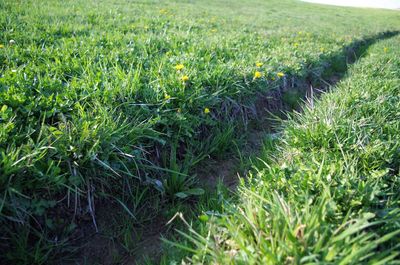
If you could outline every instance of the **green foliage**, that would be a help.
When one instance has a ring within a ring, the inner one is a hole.
[[[398,264],[400,255],[399,195],[400,181],[399,171],[400,125],[400,75],[398,47],[400,43],[400,36],[375,44],[368,51],[368,55],[352,68],[345,79],[330,93],[323,95],[321,100],[315,102],[315,107],[306,106],[303,113],[298,113],[285,122],[281,137],[273,152],[270,138],[266,142],[264,163],[256,163],[248,182],[241,185],[237,203],[225,203],[223,213],[215,216],[199,229],[200,233],[193,229],[183,234],[187,239],[186,251],[192,252],[191,263],[234,264],[383,264]]]
[[[0,3],[0,232],[4,238],[0,245],[7,254],[18,244],[23,247],[5,258],[9,264],[21,258],[40,264],[58,255],[61,242],[71,241],[79,218],[89,217],[95,226],[94,201],[111,200],[137,224],[153,218],[155,213],[143,208],[160,210],[162,204],[197,198],[204,193],[195,177],[194,168],[208,156],[221,157],[232,148],[233,140],[241,137],[251,116],[257,111],[252,106],[258,95],[277,87],[286,87],[314,75],[318,77],[331,65],[342,71],[343,62],[336,63],[332,58],[341,58],[344,48],[367,36],[398,29],[398,13],[379,10],[361,10],[326,7],[315,7],[320,12],[310,9],[310,5],[293,1],[233,1],[228,5],[223,1],[90,1],[83,0],[63,1],[7,0]],[[255,78],[255,71],[262,73],[261,78]],[[125,245],[134,245],[128,237]],[[39,256],[32,259],[32,250]]]

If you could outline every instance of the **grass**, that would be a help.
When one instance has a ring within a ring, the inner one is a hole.
[[[198,199],[205,208],[203,185],[195,178],[196,168],[209,157],[220,158],[236,150],[233,141],[239,141],[255,117],[257,97],[279,87],[287,88],[311,82],[317,86],[325,77],[343,73],[348,69],[344,59],[351,48],[392,36],[399,28],[398,12],[321,6],[289,1],[176,1],[147,1],[139,2],[108,0],[104,1],[6,1],[0,1],[0,216],[3,254],[0,260],[17,264],[43,264],[67,257],[89,227],[105,233],[122,244],[128,253],[132,252],[140,238],[131,234],[161,215],[168,220],[176,211],[188,208]],[[102,208],[111,208],[125,216],[110,227],[99,216]],[[293,107],[298,96],[288,93],[285,98]]]
[[[400,58],[397,51],[400,40],[398,36],[374,45],[367,50],[367,56],[351,68],[346,78],[340,82],[332,93],[326,94],[312,106],[306,106],[303,113],[297,113],[284,123],[281,140],[266,139],[265,150],[259,161],[253,163],[249,181],[240,186],[238,200],[234,203],[225,203],[219,215],[209,214],[208,224],[200,227],[197,232],[191,229],[189,234],[183,233],[184,238],[190,238],[185,249],[192,254],[191,263],[240,264],[398,264],[400,257],[399,165],[400,131],[399,102]]]

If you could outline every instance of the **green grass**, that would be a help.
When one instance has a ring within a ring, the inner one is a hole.
[[[345,59],[353,47],[362,52],[362,47],[392,36],[399,28],[399,13],[394,11],[354,9],[313,5],[292,1],[135,1],[7,1],[0,1],[0,207],[2,260],[17,264],[31,263],[42,264],[64,257],[71,252],[81,230],[98,223],[100,230],[104,229],[94,208],[112,207],[123,213],[128,232],[147,225],[157,214],[169,218],[179,209],[190,208],[190,204],[205,192],[195,176],[196,167],[209,157],[222,157],[236,149],[232,143],[242,137],[254,117],[256,97],[278,87],[299,86],[308,82],[319,85],[322,78],[343,74],[347,69]],[[285,99],[294,107],[297,94],[288,94]],[[116,224],[111,233],[119,241],[121,232],[116,230],[122,224]],[[256,71],[262,72],[262,78],[253,78]],[[185,66],[180,71],[175,68],[179,63]],[[256,62],[264,64],[257,68]]]
[[[400,133],[400,57],[397,51],[400,43],[400,36],[374,45],[367,50],[366,57],[353,66],[344,80],[340,82],[332,93],[325,94],[313,107],[305,107],[304,113],[294,115],[284,123],[281,140],[266,139],[265,150],[259,161],[255,164],[248,181],[240,186],[237,202],[223,204],[223,210],[217,216],[209,215],[208,225],[201,226],[199,235],[193,228],[187,235],[189,239],[193,263],[236,264],[398,264],[400,260],[400,198],[399,194],[400,182],[399,167]]]

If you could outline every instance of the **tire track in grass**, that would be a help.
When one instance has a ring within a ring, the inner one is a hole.
[[[242,187],[241,194],[245,198],[227,210],[225,216],[208,226],[211,237],[206,239],[192,230],[190,235],[199,245],[195,246],[195,262],[200,260],[222,264],[266,264],[299,263],[310,260],[314,263],[350,264],[362,262],[368,264],[397,264],[399,260],[399,214],[398,203],[399,197],[395,190],[399,188],[398,175],[398,132],[400,128],[398,120],[398,69],[399,57],[395,55],[394,50],[398,49],[399,38],[374,46],[370,57],[355,66],[346,81],[338,85],[336,92],[326,96],[315,110],[308,108],[304,114],[296,115],[295,121],[290,121],[285,130],[285,139],[277,153],[278,159],[258,168],[258,175],[248,187]]]
[[[235,172],[240,164],[240,157],[249,157],[259,152],[266,134],[276,134],[280,129],[280,123],[279,119],[283,119],[293,111],[301,111],[302,103],[312,105],[315,98],[328,91],[345,77],[350,66],[366,55],[369,47],[379,41],[394,37],[400,33],[397,31],[390,32],[386,32],[360,40],[354,42],[343,48],[341,53],[336,53],[325,59],[322,63],[317,62],[317,64],[323,65],[324,69],[311,68],[307,76],[295,76],[283,81],[281,85],[264,93],[259,93],[253,107],[256,113],[252,120],[256,125],[248,130],[244,143],[238,149],[239,154],[232,154],[231,158],[227,159],[210,159],[204,162],[205,167],[202,165],[196,169],[200,180],[205,182],[208,187],[215,188],[216,184],[220,181],[226,186],[234,189],[238,181],[238,177],[237,173],[244,173],[248,169],[242,169],[241,172]],[[332,64],[342,64],[343,70],[331,72],[331,68]]]
[[[362,58],[368,55],[367,51],[369,47],[379,41],[391,38],[398,35],[398,31],[385,32],[356,41],[344,47],[340,53],[334,53],[320,61],[311,63],[307,75],[288,77],[277,87],[257,95],[257,99],[252,107],[255,113],[251,120],[254,124],[247,131],[243,142],[237,145],[237,153],[227,154],[228,158],[218,159],[209,158],[202,162],[194,171],[200,183],[204,183],[203,187],[211,191],[216,189],[217,184],[221,182],[225,187],[234,192],[239,181],[239,176],[245,176],[250,167],[244,162],[251,157],[256,157],[262,149],[264,140],[268,134],[279,138],[280,124],[280,119],[284,119],[294,111],[301,111],[302,104],[313,104],[313,99],[330,90],[345,77],[350,66]],[[126,258],[126,264],[141,264],[145,260],[151,260],[158,263],[162,254],[161,237],[168,236],[170,229],[166,225],[166,219],[157,221],[155,227],[164,227],[158,236],[151,231],[146,231],[143,238],[151,238],[139,244],[135,255]],[[332,67],[340,70],[332,71]]]
[[[279,137],[280,125],[279,119],[283,119],[293,111],[301,111],[302,102],[312,104],[313,97],[317,97],[322,93],[328,91],[345,76],[350,65],[367,55],[366,51],[370,46],[379,41],[396,36],[399,32],[395,31],[385,32],[356,41],[345,47],[339,52],[324,56],[320,61],[312,62],[307,66],[308,70],[306,76],[292,76],[284,77],[282,82],[278,86],[257,94],[254,103],[240,111],[249,117],[250,123],[241,142],[237,143],[236,149],[238,152],[228,154],[220,159],[210,157],[202,162],[190,173],[197,176],[198,182],[203,184],[203,188],[213,191],[219,182],[233,192],[238,184],[239,176],[245,176],[249,167],[246,163],[250,157],[257,156],[261,151],[265,137],[272,134]],[[163,254],[162,237],[169,237],[175,234],[173,230],[177,223],[167,226],[167,219],[160,214],[158,216],[136,229],[135,233],[139,239],[139,243],[135,244],[134,252],[126,253],[120,242],[115,238],[111,238],[105,234],[92,232],[91,236],[83,239],[85,243],[79,254],[81,263],[87,261],[92,263],[96,260],[101,260],[111,265],[116,256],[120,256],[122,264],[141,264],[147,261],[158,262]],[[98,214],[98,222],[107,224],[111,217],[116,214],[112,208]],[[190,207],[194,209],[198,207],[194,201]]]

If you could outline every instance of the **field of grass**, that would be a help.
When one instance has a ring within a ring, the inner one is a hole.
[[[267,137],[261,159],[254,162],[248,182],[239,187],[238,202],[226,203],[218,214],[208,214],[208,224],[201,227],[202,235],[191,228],[191,233],[182,234],[190,239],[185,248],[194,254],[191,260],[195,264],[201,263],[224,264],[398,264],[400,260],[400,174],[400,55],[398,51],[400,40],[399,36],[383,41],[368,49],[366,57],[351,68],[346,78],[338,84],[333,92],[325,95],[312,106],[306,106],[303,113],[294,115],[283,124],[282,138],[278,140]]]
[[[232,229],[252,214],[239,206],[230,210],[217,226],[199,226],[205,231],[210,228],[216,236],[224,231],[221,243],[215,236],[199,243],[194,260],[225,260],[234,252],[238,263],[256,263],[269,256],[273,262],[300,261],[300,257],[318,258],[344,253],[340,247],[358,244],[366,251],[382,245],[397,248],[390,236],[376,243],[377,235],[389,235],[397,231],[389,210],[376,224],[373,216],[381,216],[372,207],[391,208],[386,203],[398,204],[396,197],[398,166],[398,94],[398,38],[394,37],[400,29],[400,14],[394,11],[320,6],[289,0],[178,1],[79,0],[68,1],[0,0],[0,206],[1,262],[13,264],[46,264],[75,259],[88,235],[97,231],[111,239],[123,250],[111,258],[118,264],[127,257],[140,255],[138,245],[147,234],[141,231],[156,219],[167,220],[180,210],[191,216],[204,216],[200,209],[226,207],[206,200],[211,195],[196,177],[197,169],[214,159],[223,159],[245,145],[244,137],[249,127],[258,126],[259,105],[257,99],[275,89],[283,90],[285,103],[294,107],[300,95],[290,92],[292,88],[310,85],[321,87],[331,80],[341,78],[348,69],[347,63],[366,55],[366,61],[354,67],[354,78],[349,76],[332,96],[324,98],[319,105],[287,123],[282,145],[272,146],[264,157],[277,156],[282,160],[258,167],[259,171],[239,194],[239,204],[253,211],[257,209],[262,223],[245,222],[240,237]],[[319,233],[325,236],[305,245],[286,246],[291,226],[305,235]],[[340,223],[337,235],[356,228],[357,233],[341,238],[351,241],[347,244],[322,241],[331,236]],[[256,241],[270,225],[274,222],[283,232],[267,242]],[[312,229],[302,227],[319,208],[330,213],[321,212]],[[281,210],[289,205],[295,219],[291,219]],[[364,140],[372,144],[361,158],[355,156],[362,154]],[[375,53],[365,53],[374,42],[377,47]],[[203,244],[217,244],[224,245],[211,250]],[[285,182],[277,179],[282,173],[291,181]],[[163,255],[172,260],[178,257],[167,252]],[[375,235],[363,234],[365,228],[374,231]],[[267,206],[272,202],[279,202],[276,209]],[[344,189],[334,189],[331,180]],[[330,177],[329,182],[322,182],[321,177]]]

